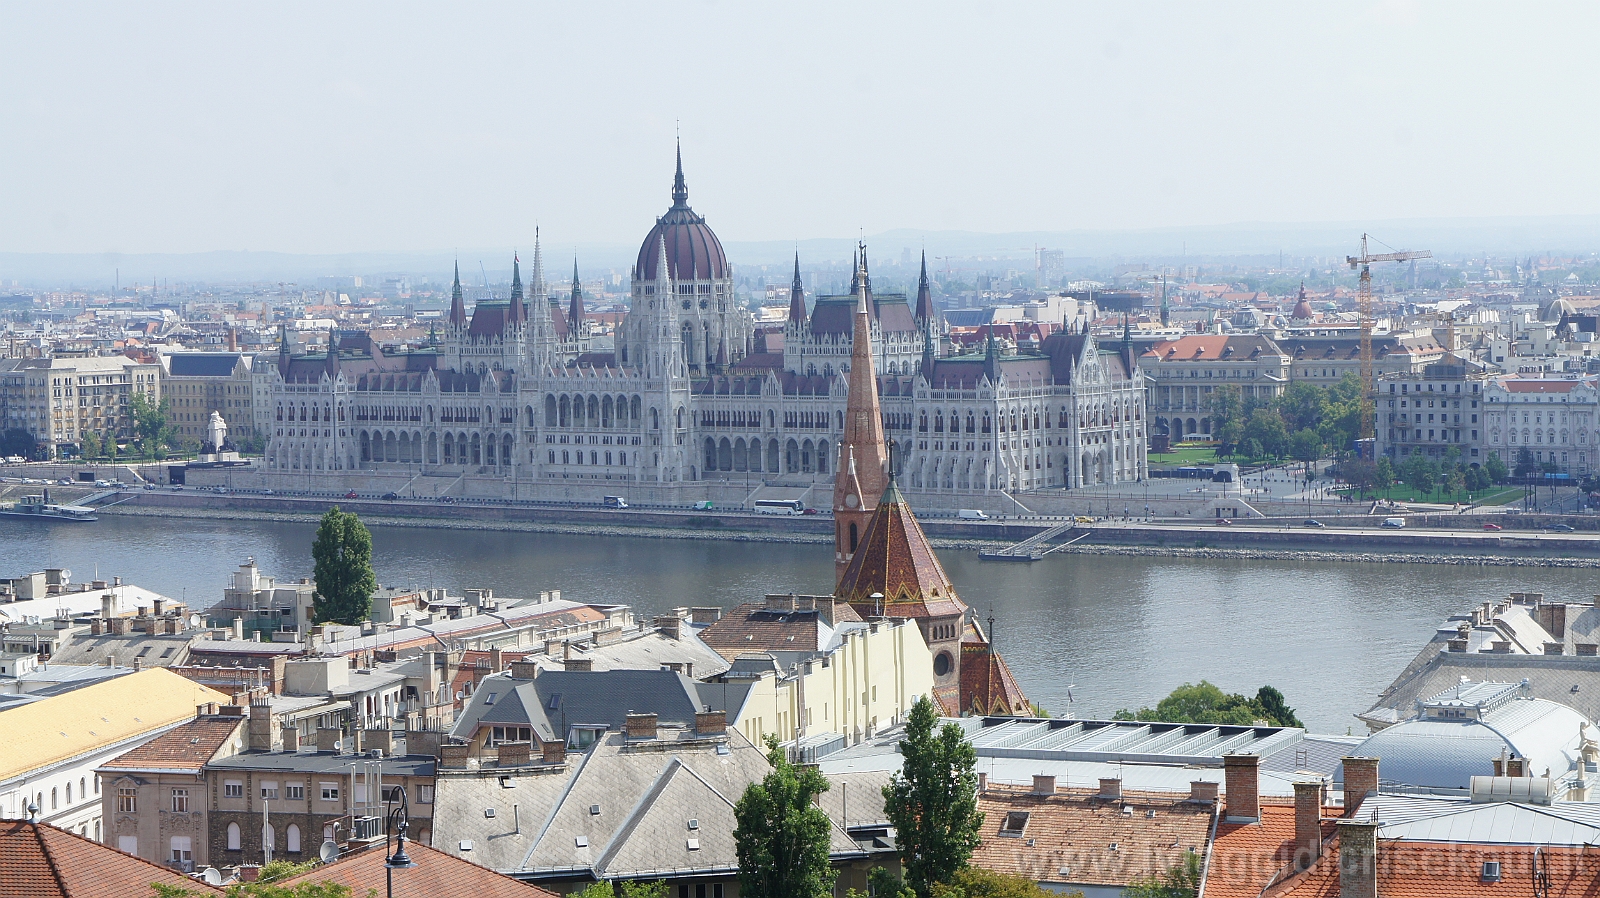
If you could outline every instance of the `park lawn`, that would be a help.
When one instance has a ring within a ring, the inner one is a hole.
[[[1211,464],[1217,461],[1216,451],[1214,447],[1182,447],[1166,453],[1156,453],[1152,452],[1148,454],[1148,463],[1153,466],[1174,467],[1201,464]]]
[[[1491,487],[1487,492],[1473,493],[1466,491],[1451,493],[1437,491],[1421,493],[1403,484],[1396,484],[1391,487],[1374,491],[1367,495],[1403,502],[1414,502],[1440,504],[1466,503],[1473,502],[1480,505],[1493,506],[1505,505],[1521,499],[1525,494],[1525,489],[1514,487]]]

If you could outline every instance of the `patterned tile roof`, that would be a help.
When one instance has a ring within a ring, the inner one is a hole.
[[[15,820],[2,820],[0,828],[0,898],[124,898],[153,895],[152,882],[189,889],[194,896],[223,895],[223,891],[187,878],[172,870],[49,825]]]
[[[748,603],[735,608],[701,630],[700,639],[726,659],[732,661],[740,655],[755,652],[786,651],[814,652],[826,649],[832,638],[834,627],[822,612],[773,608],[764,603]],[[839,603],[834,613],[834,623],[861,621],[861,617],[847,604]]]
[[[899,619],[953,616],[964,613],[966,609],[905,499],[892,480],[866,529],[859,546],[836,590],[836,596],[850,602],[862,616],[879,616]],[[881,605],[871,597],[879,592],[885,597]]]
[[[989,645],[969,622],[968,633],[961,645],[959,709],[979,715],[1031,715],[1031,705],[1002,656],[992,651]]]
[[[1295,808],[1291,805],[1262,803],[1259,822],[1246,824],[1219,822],[1214,838],[1204,891],[1210,898],[1256,898],[1273,878],[1286,869],[1293,859],[1295,827]],[[1333,818],[1342,813],[1342,807],[1324,807],[1321,828],[1324,843],[1332,836],[1336,825]]]
[[[149,771],[190,771],[198,773],[239,730],[245,719],[241,717],[203,717],[179,726],[103,765],[101,769]]]
[[[1121,801],[1100,798],[1091,790],[1060,791],[1048,796],[1035,795],[1025,786],[991,786],[979,795],[978,808],[985,816],[979,844],[971,859],[975,865],[998,872],[1021,875],[1038,882],[1124,886],[1137,877],[1162,874],[1190,852],[1205,852],[1214,805],[1184,801],[1185,796],[1168,793],[1125,793]]]

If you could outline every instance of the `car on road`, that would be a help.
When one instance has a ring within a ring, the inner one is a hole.
[[[381,498],[385,501],[396,501],[399,497],[395,492],[387,492]]]
[[[1382,528],[1399,529],[1403,529],[1406,525],[1404,517],[1387,517],[1381,524]]]
[[[353,490],[344,494],[343,498],[348,499],[358,499],[358,493]]]
[[[1503,526],[1493,523],[1484,523],[1481,528],[1485,531],[1503,531]]]
[[[1230,526],[1234,523],[1229,519],[1223,518],[1219,518],[1215,520],[1215,525],[1220,526]]]
[[[1074,522],[1084,524],[1093,523],[1094,519],[1091,517],[1079,515],[1074,518]]]
[[[260,491],[262,495],[270,496],[274,495],[274,491],[270,489],[264,489]]]
[[[1311,528],[1323,528],[1324,526],[1321,522],[1314,519],[1308,519],[1303,522],[1303,526]]]
[[[1551,530],[1561,532],[1574,532],[1575,528],[1570,525],[1564,524],[1555,524],[1550,527]]]
[[[808,507],[802,511],[802,515],[816,515],[821,513],[819,509]]]

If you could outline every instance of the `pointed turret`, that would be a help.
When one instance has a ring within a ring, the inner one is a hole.
[[[324,370],[328,375],[330,379],[336,379],[339,372],[339,336],[335,327],[330,326],[328,341],[328,349],[324,364]]]
[[[676,169],[672,193],[674,207],[687,207],[688,192],[682,166],[681,149],[681,139],[677,145],[676,158]]]
[[[857,293],[861,285],[860,274],[861,270],[861,266],[859,250],[853,250],[852,261],[853,270],[850,288],[850,293],[853,295]]]
[[[527,317],[524,302],[523,286],[520,274],[520,259],[514,252],[513,277],[510,302],[507,318],[508,323],[514,325],[520,325],[526,322]]]
[[[452,302],[449,318],[449,322],[453,327],[464,328],[467,324],[467,318],[459,274],[459,261],[455,266],[454,282],[452,292]]]
[[[839,465],[834,492],[834,510],[836,530],[836,576],[842,577],[855,552],[870,515],[869,508],[876,504],[886,485],[886,443],[872,357],[867,293],[864,266],[858,256],[857,305],[854,322],[851,365],[848,375],[848,393],[843,440],[840,445],[840,459],[854,459],[854,465]]]
[[[803,324],[806,318],[806,307],[803,286],[799,269],[798,252],[795,257],[793,280],[791,286],[791,292],[789,312],[789,321],[793,324],[798,325]]]
[[[573,276],[568,314],[568,328],[574,339],[581,334],[584,320],[585,313],[577,262],[575,258],[574,263]]]
[[[1135,356],[1131,334],[1129,315],[1124,313],[1124,328],[1121,347],[1121,353],[1127,373],[1131,377],[1135,367]]]
[[[999,346],[994,334],[994,324],[990,323],[985,348],[984,372],[992,384],[999,380],[999,361],[1000,355]]]
[[[926,331],[931,331],[931,323],[935,316],[926,266],[926,255],[924,250],[922,256],[915,310],[915,321]]]
[[[280,342],[278,364],[280,376],[287,380],[291,358],[291,349],[286,324],[280,324],[279,331]]]

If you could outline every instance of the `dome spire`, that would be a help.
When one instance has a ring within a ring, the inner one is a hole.
[[[510,306],[508,310],[508,321],[512,323],[520,323],[525,320],[523,301],[524,297],[522,280],[520,274],[520,261],[519,256],[514,250],[513,277],[510,300]]]
[[[676,162],[676,170],[672,193],[672,197],[675,207],[686,207],[688,194],[681,159],[681,138],[677,141]]]

